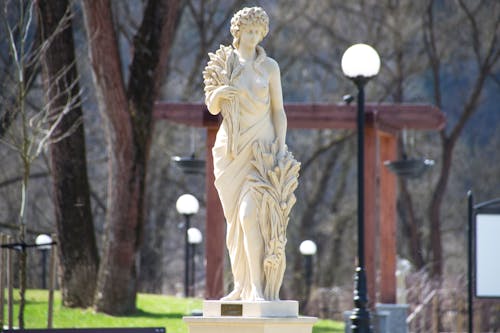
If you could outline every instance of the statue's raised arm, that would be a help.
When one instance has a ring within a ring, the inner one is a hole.
[[[269,31],[269,18],[261,7],[253,7],[239,10],[231,20],[232,46],[221,46],[216,52],[209,54],[210,59],[203,73],[207,108],[213,114],[222,114],[223,119],[212,150],[214,163],[215,183],[223,208],[227,224],[227,242],[235,288],[222,300],[278,300],[286,264],[285,256],[286,232],[290,211],[296,201],[294,191],[297,187],[300,165],[287,150],[285,142],[287,123],[283,103],[280,73],[278,63],[267,56],[263,48],[259,44]]]

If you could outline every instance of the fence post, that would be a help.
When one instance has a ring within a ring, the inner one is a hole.
[[[420,312],[424,315],[420,315],[420,323],[421,321],[420,328],[421,326],[420,330],[417,330],[417,332],[425,332],[427,327],[427,325],[426,325],[428,320],[427,320],[429,316],[427,314],[428,307],[427,305],[423,305],[422,311]],[[423,301],[422,299],[422,304],[424,304]]]
[[[0,329],[2,329],[4,325],[4,321],[5,291],[5,269],[4,267],[6,263],[5,262],[5,253],[6,249],[0,247]],[[6,244],[6,237],[4,234],[0,234],[0,243],[1,245]]]
[[[456,295],[456,299],[458,299],[458,303],[457,320],[457,326],[456,328],[457,332],[462,332],[464,328],[464,314],[465,310],[464,306],[464,302],[463,298],[459,295],[455,294]]]
[[[53,312],[54,294],[56,270],[57,264],[56,266],[57,258],[57,245],[53,244],[51,247],[50,261],[49,274],[49,286],[48,305],[48,309],[47,328],[53,328]],[[57,240],[56,235],[52,235],[53,241],[57,244]]]
[[[474,312],[474,322],[473,320],[474,326],[474,332],[481,332],[481,314],[483,309],[482,302],[475,302],[474,307],[475,305]]]
[[[12,270],[13,262],[12,249],[9,248],[7,251],[7,266],[6,273],[7,277],[8,293],[8,328],[11,329],[13,328],[14,311],[13,310],[13,269]],[[12,242],[12,238],[11,236],[7,236],[7,242],[10,243]]]
[[[432,301],[432,332],[435,333],[439,333],[439,294],[440,293],[436,292]]]

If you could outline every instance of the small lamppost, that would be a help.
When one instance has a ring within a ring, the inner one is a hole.
[[[53,243],[52,239],[49,235],[45,234],[41,234],[36,237],[35,242],[36,247],[41,251],[42,257],[42,279],[41,277],[42,285],[42,289],[46,289],[46,274],[47,256],[47,252],[52,249],[51,248]]]
[[[305,282],[306,285],[305,302],[306,305],[309,299],[311,286],[312,282],[312,276],[313,272],[312,261],[313,256],[317,253],[317,247],[315,243],[311,240],[306,240],[300,243],[299,250],[304,257]]]
[[[196,269],[195,264],[196,250],[196,246],[202,242],[203,237],[201,231],[197,228],[191,227],[187,230],[188,238],[188,242],[190,246],[191,250],[190,261],[191,259],[191,274],[189,286],[190,286],[190,296],[195,297],[195,285]]]
[[[358,204],[357,218],[358,222],[358,266],[356,269],[354,300],[355,307],[351,316],[352,324],[353,333],[370,332],[370,319],[367,307],[368,300],[367,295],[367,285],[365,269],[364,244],[364,135],[365,115],[364,104],[365,100],[364,93],[364,86],[370,79],[377,75],[380,69],[380,59],[378,54],[371,46],[364,44],[355,44],[347,49],[343,55],[341,62],[342,70],[345,76],[353,81],[357,87],[358,91],[357,102],[357,133],[358,147],[357,160]]]
[[[199,203],[197,199],[193,195],[189,194],[183,194],[177,199],[176,206],[177,212],[185,217],[185,226],[184,230],[185,236],[185,266],[184,289],[184,296],[187,297],[189,296],[189,252],[188,231],[190,227],[190,217],[198,212],[199,208]]]

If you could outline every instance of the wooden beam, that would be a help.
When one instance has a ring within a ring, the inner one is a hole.
[[[404,128],[426,130],[441,130],[445,124],[445,118],[442,112],[435,106],[422,104],[369,104],[365,106],[366,114],[366,120],[368,124],[372,123],[380,130],[390,132],[397,131]],[[311,104],[299,103],[286,103],[285,107],[287,115],[289,128],[314,129],[337,128],[355,128],[356,114],[355,105],[315,103]],[[211,115],[204,104],[198,103],[182,103],[156,102],[153,116],[157,119],[163,119],[186,125],[198,127],[217,127],[220,122],[220,117]]]
[[[373,310],[377,301],[376,297],[377,293],[376,274],[377,260],[376,262],[377,246],[377,237],[378,211],[377,206],[378,190],[378,145],[377,130],[372,126],[367,124],[365,128],[364,153],[364,229],[365,233],[364,237],[365,243],[365,267],[367,280],[368,294],[368,307]]]
[[[380,173],[380,182],[378,192],[380,199],[379,239],[380,259],[380,285],[379,302],[387,304],[395,304],[397,296],[396,267],[396,258],[397,254],[396,243],[396,227],[397,216],[396,211],[397,189],[397,183],[396,175],[389,170],[384,164],[385,161],[392,161],[397,159],[397,137],[390,135],[379,133],[380,151],[379,157]]]
[[[182,103],[160,102],[156,102],[154,109],[154,119],[162,119],[171,121],[175,123],[196,127],[204,127],[208,128],[213,127],[218,127],[220,122],[220,117],[211,115],[208,110],[205,104],[197,103]]]
[[[226,225],[222,207],[217,191],[214,184],[215,178],[213,171],[213,157],[211,152],[214,144],[217,132],[217,128],[211,127],[207,129],[206,150],[206,180],[205,184],[206,188],[206,218],[205,239],[206,249],[205,253],[206,265],[206,276],[205,299],[219,299],[224,296],[224,266],[225,244],[225,235]]]

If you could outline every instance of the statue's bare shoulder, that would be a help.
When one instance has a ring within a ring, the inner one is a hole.
[[[278,62],[277,61],[270,57],[266,57],[262,64],[263,66],[269,74],[274,75],[279,74],[280,71]]]

